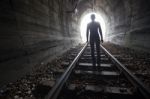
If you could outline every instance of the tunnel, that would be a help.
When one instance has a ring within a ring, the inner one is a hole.
[[[145,52],[150,52],[150,6],[150,0],[0,0],[0,87],[12,82],[16,81],[25,75],[29,74],[33,71],[43,66],[52,60],[63,54],[71,48],[76,46],[80,44],[84,44],[81,33],[81,22],[86,15],[90,13],[95,13],[100,16],[103,20],[105,30],[103,30],[105,35],[104,42],[110,42],[117,45],[129,48],[136,50],[141,50]]]

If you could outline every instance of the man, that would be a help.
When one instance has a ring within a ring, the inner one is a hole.
[[[96,44],[97,58],[97,66],[101,65],[100,64],[100,38],[101,36],[101,41],[103,44],[103,37],[101,28],[100,23],[95,21],[95,16],[93,13],[91,16],[92,23],[91,21],[87,26],[87,42],[90,41],[90,42],[91,50],[91,54],[94,68],[96,65],[96,61],[94,53],[95,52],[94,49],[95,51],[94,45]],[[90,40],[89,39],[89,32],[90,34]]]

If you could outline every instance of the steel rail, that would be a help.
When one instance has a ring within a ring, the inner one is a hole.
[[[112,55],[101,45],[100,46],[105,53],[106,53],[109,58],[110,56],[110,58],[115,65],[116,63],[116,65],[119,69],[120,70],[121,70],[131,83],[138,89],[139,89],[139,90],[146,99],[150,99],[150,90],[145,86],[144,85],[139,79],[135,76],[121,63]]]
[[[48,94],[45,98],[46,99],[56,99],[58,96],[60,91],[67,80],[74,68],[75,68],[76,64],[80,58],[86,48],[88,44],[87,42],[82,49],[78,54],[73,61],[62,75],[60,78],[52,88]]]

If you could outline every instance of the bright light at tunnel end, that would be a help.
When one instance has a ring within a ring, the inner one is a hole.
[[[99,22],[101,26],[103,37],[104,41],[105,39],[105,35],[106,29],[104,20],[101,15],[100,15],[96,13],[90,13],[86,14],[86,15],[82,17],[81,21],[80,26],[81,37],[83,42],[86,42],[86,33],[87,25],[90,21],[91,23],[91,14],[95,14],[96,18],[95,21]]]

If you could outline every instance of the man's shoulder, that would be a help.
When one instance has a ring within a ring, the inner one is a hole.
[[[96,24],[101,24],[99,22],[95,21]]]
[[[100,23],[96,21],[94,22],[89,22],[88,25],[93,24],[100,24]]]
[[[90,22],[88,23],[86,24],[89,25],[92,23]]]
[[[90,22],[86,25],[88,26],[89,26],[89,27],[94,25],[99,26],[100,24],[101,23],[94,21],[96,22]]]
[[[91,22],[90,21],[87,25],[89,28],[91,26]]]

